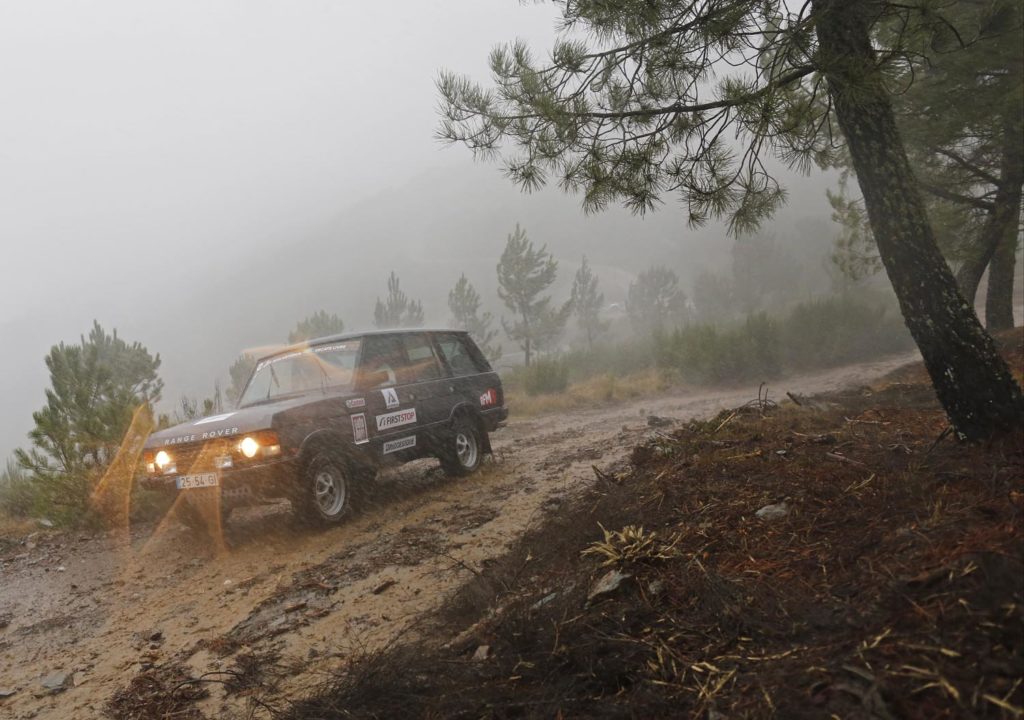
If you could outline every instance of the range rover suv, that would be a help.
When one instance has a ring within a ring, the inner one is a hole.
[[[223,522],[234,507],[289,499],[297,516],[326,523],[339,522],[353,511],[365,486],[382,466],[430,456],[439,458],[446,473],[459,476],[474,472],[490,449],[489,435],[508,418],[500,379],[467,333],[453,330],[397,330],[331,336],[288,347],[258,360],[234,410],[192,421],[153,433],[144,445],[142,484],[176,494],[175,514],[190,527]]]

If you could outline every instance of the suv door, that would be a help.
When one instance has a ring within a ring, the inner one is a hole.
[[[400,450],[415,447],[415,439],[420,420],[415,389],[402,384],[402,374],[408,364],[399,334],[382,334],[365,336],[357,386],[364,395],[366,403],[368,432],[372,446],[378,456],[389,455]]]
[[[401,339],[408,365],[402,371],[400,381],[407,396],[414,400],[419,417],[419,428],[426,436],[423,441],[436,441],[447,427],[451,402],[447,389],[450,384],[433,346],[429,333],[419,332],[402,334]]]

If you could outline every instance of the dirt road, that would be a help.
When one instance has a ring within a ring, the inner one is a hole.
[[[651,431],[646,418],[651,414],[679,421],[708,415],[754,398],[756,386],[697,394],[679,391],[618,406],[517,420],[494,436],[495,458],[480,474],[464,479],[446,479],[434,462],[422,461],[382,475],[371,496],[373,507],[343,526],[325,531],[293,527],[282,508],[239,513],[228,528],[226,553],[199,543],[178,526],[135,528],[130,538],[61,533],[41,534],[0,552],[0,716],[16,718],[92,718],[102,716],[105,703],[142,668],[178,663],[196,675],[244,668],[246,657],[257,654],[272,671],[264,680],[277,686],[265,699],[301,692],[349,653],[378,648],[404,634],[415,633],[417,620],[439,606],[473,571],[499,555],[533,522],[567,502],[593,480],[593,464],[605,469],[625,461],[632,447]],[[786,392],[815,393],[868,382],[916,357],[909,354],[778,382],[770,391],[775,399]],[[198,704],[208,717],[246,717],[246,693],[211,682],[209,697]],[[239,676],[211,674],[212,681]]]

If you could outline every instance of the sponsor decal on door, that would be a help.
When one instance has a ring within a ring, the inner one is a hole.
[[[387,409],[397,408],[400,404],[399,398],[396,390],[392,388],[383,388],[381,392],[386,404]]]
[[[412,407],[411,409],[401,410],[376,416],[376,425],[378,431],[383,431],[398,427],[416,423],[417,421],[416,410]]]
[[[356,444],[361,444],[368,441],[368,434],[365,414],[359,413],[351,416],[353,439]]]
[[[410,448],[415,447],[416,443],[416,435],[406,437],[388,441],[383,444],[383,453],[387,454]]]
[[[480,396],[479,400],[481,407],[486,407],[495,404],[497,401],[497,392],[493,389],[488,389],[485,393]]]
[[[352,398],[345,401],[346,407],[350,409],[359,408],[365,407],[366,403],[365,398]]]

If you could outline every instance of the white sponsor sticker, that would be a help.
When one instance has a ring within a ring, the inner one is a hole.
[[[356,408],[360,408],[365,407],[366,403],[365,398],[353,398],[345,401],[346,407],[350,409]]]
[[[316,346],[311,348],[312,352],[316,353],[320,353],[340,351],[344,351],[349,349],[349,345],[345,344],[334,344],[330,345]]]
[[[413,408],[376,416],[376,425],[378,431],[383,431],[417,422],[416,410]]]
[[[416,446],[416,435],[406,437],[386,442],[383,445],[383,453],[387,454],[410,448]]]
[[[226,413],[212,416],[204,418],[193,423],[193,425],[199,425],[211,423],[216,422],[227,419],[235,414],[235,412]]]
[[[392,388],[386,388],[381,390],[382,395],[385,401],[387,409],[392,409],[398,407],[400,403],[396,390]]]
[[[359,413],[351,416],[351,421],[353,436],[353,441],[357,444],[361,444],[368,441],[368,434],[365,414]]]

